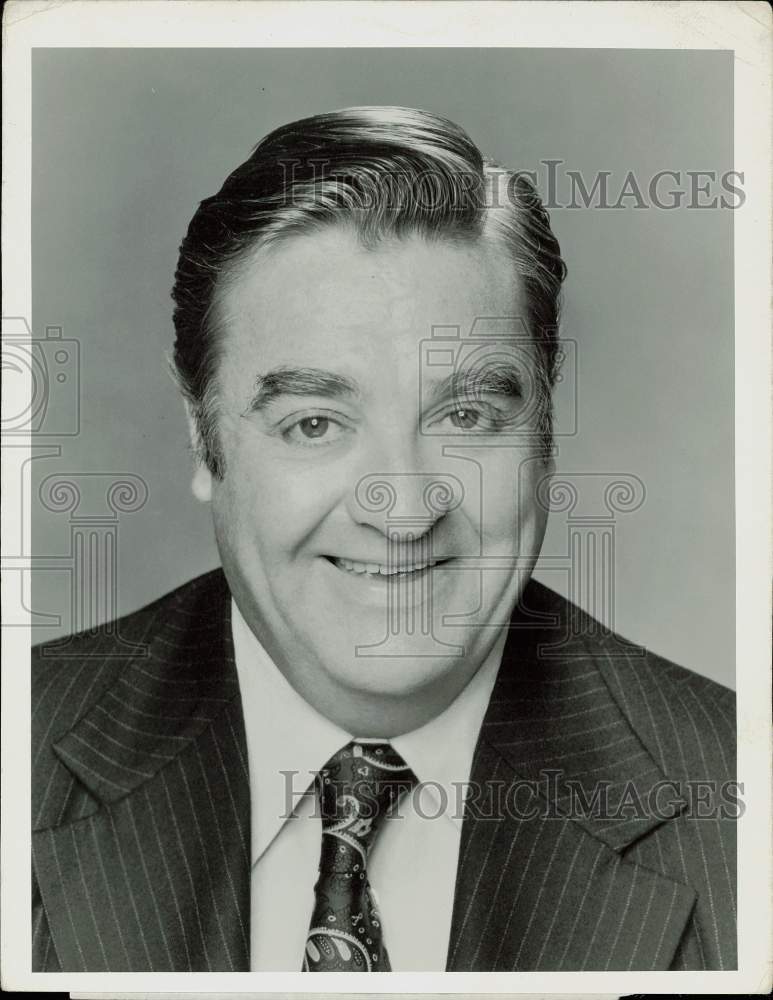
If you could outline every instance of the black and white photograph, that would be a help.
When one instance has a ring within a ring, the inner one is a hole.
[[[3,819],[3,987],[22,989],[424,992],[764,992],[770,988],[769,233],[770,9],[764,4],[68,3],[57,9],[22,0],[8,6],[4,249],[3,364],[4,801]]]

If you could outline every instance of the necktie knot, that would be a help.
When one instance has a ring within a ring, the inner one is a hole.
[[[318,786],[322,816],[323,833],[320,869],[339,872],[350,871],[355,864],[361,870],[383,821],[395,808],[401,795],[415,783],[416,779],[412,771],[389,743],[368,743],[355,740],[338,751],[319,773]]]

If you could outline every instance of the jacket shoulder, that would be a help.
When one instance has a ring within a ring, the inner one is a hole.
[[[217,593],[228,588],[222,569],[218,568],[186,582],[133,612],[111,620],[93,628],[32,646],[33,661],[37,659],[44,662],[53,659],[60,661],[70,658],[77,651],[89,654],[96,652],[115,652],[115,637],[119,636],[138,642],[146,632],[145,638],[152,638],[152,622],[163,620],[164,613],[179,609],[185,613],[186,606],[194,604],[204,595],[215,597]],[[63,649],[66,643],[67,653],[57,654],[57,648]]]
[[[732,689],[645,649],[642,656],[626,658],[622,661],[608,660],[602,670],[613,694],[618,693],[621,706],[627,713],[634,728],[667,773],[689,780],[732,780],[736,778],[736,697]]]
[[[653,652],[606,628],[589,614],[562,596],[534,581],[534,599],[560,621],[567,632],[576,637],[584,652],[594,663],[616,703],[643,744],[668,776],[692,780],[735,780],[736,722],[736,700],[734,691],[722,684]]]
[[[177,614],[185,614],[186,608],[194,603],[202,592],[225,586],[222,570],[215,570],[184,584],[137,610],[92,629],[35,645],[31,650],[33,716],[44,709],[40,699],[45,696],[67,695],[70,700],[82,695],[84,686],[92,687],[95,675],[103,672],[111,663],[115,669],[106,671],[112,674],[123,668],[129,659],[144,658],[147,654],[147,646],[155,637],[160,627]]]
[[[136,611],[89,630],[33,646],[31,652],[31,727],[33,824],[46,821],[51,813],[67,804],[55,805],[56,789],[61,783],[61,766],[52,746],[73,727],[103,696],[130,664],[148,658],[150,646],[163,627],[194,612],[198,601],[227,586],[221,570],[217,570],[188,582]],[[62,786],[61,794],[66,798],[70,793],[68,784]]]

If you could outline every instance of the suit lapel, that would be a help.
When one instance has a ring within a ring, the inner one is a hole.
[[[229,594],[222,574],[206,577],[161,613],[147,657],[131,661],[118,680],[53,748],[61,761],[101,802],[101,808],[84,819],[33,834],[34,861],[56,949],[63,969],[91,971],[247,970],[249,966],[249,786],[243,718],[231,641]]]
[[[624,849],[681,811],[683,802],[661,809],[669,795],[662,795],[655,810],[652,790],[665,777],[630,727],[603,680],[597,661],[611,655],[641,655],[636,646],[622,654],[618,639],[598,635],[598,625],[544,587],[532,582],[514,615],[499,674],[482,727],[471,771],[471,795],[464,815],[447,970],[668,969],[696,898],[692,889],[623,858]]]

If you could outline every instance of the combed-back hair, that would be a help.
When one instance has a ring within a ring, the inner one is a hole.
[[[552,449],[551,391],[557,371],[557,336],[561,284],[567,272],[545,208],[528,176],[506,170],[483,156],[464,130],[449,120],[423,110],[380,106],[354,107],[307,118],[279,127],[259,142],[248,159],[230,174],[218,192],[200,203],[181,244],[173,291],[176,339],[173,356],[175,374],[195,416],[201,457],[215,477],[223,477],[225,466],[218,439],[216,373],[221,335],[217,320],[218,295],[253,252],[284,239],[336,224],[353,226],[364,248],[375,248],[382,240],[412,235],[467,244],[492,240],[509,255],[523,291],[524,325],[538,346],[538,384],[541,434],[546,453]]]

